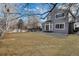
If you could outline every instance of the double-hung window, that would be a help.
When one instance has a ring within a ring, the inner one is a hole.
[[[58,23],[60,24],[56,24],[55,27],[56,29],[60,29],[60,30],[65,28],[65,24],[63,23]]]

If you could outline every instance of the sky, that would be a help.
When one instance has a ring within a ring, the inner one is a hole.
[[[54,6],[49,4],[51,3],[26,3],[28,4],[22,3],[24,4],[17,4],[18,10],[17,8],[18,12],[19,12],[23,14],[28,14],[32,15],[32,13],[37,14],[42,14],[47,11],[51,9],[51,8]],[[47,13],[43,15],[37,15],[35,16],[39,16],[41,22],[42,21],[46,21],[45,15],[46,17],[47,14]],[[62,3],[58,3],[60,4],[56,4],[58,5],[55,7],[60,8],[62,7]],[[75,11],[72,11],[75,12],[77,8],[78,7],[74,7],[74,6],[70,9]],[[28,15],[27,15],[23,17],[21,18],[23,19],[27,19]],[[79,4],[78,3],[78,5],[79,5]],[[28,11],[27,12],[27,10],[28,10]],[[73,13],[73,14],[74,14],[75,13]],[[42,19],[41,20],[41,18],[42,18]],[[43,18],[44,18],[44,19],[43,20]]]
[[[22,16],[22,17],[19,18],[24,20],[24,21],[27,21],[28,20],[28,16],[32,16],[32,15],[38,16],[40,21],[43,22],[46,21],[46,18],[45,17],[47,15],[47,13],[46,14],[43,14],[45,12],[51,9],[51,7],[53,7],[53,5],[50,5],[50,3],[0,3],[0,17],[3,17],[4,15],[3,11],[5,9],[5,5],[7,5],[7,8],[10,8],[10,11],[12,11],[12,13],[20,13],[20,14],[10,14],[10,15],[14,15],[12,17],[16,16],[15,17]],[[61,5],[61,3],[60,4],[57,4],[57,6],[56,7],[61,8],[63,6],[59,7]],[[41,15],[42,13],[43,15]],[[74,9],[75,9],[75,8]],[[22,16],[23,15],[23,16]]]
[[[30,13],[31,15],[31,12],[35,14],[42,14],[47,11],[51,9],[49,5],[45,3],[41,4],[43,3],[31,3],[27,4],[18,4],[19,8],[18,7],[20,13],[21,12],[22,14],[26,13],[29,14]],[[45,19],[42,19],[40,18],[44,18],[46,14],[44,15],[37,15],[35,16],[39,16],[40,20],[41,21],[45,21]],[[29,16],[27,14],[27,17],[21,17],[25,19]],[[28,13],[27,11],[28,9]],[[30,11],[30,12],[29,13],[29,11]]]
[[[42,14],[47,11],[51,9],[50,5],[46,3],[14,3],[12,4],[13,3],[8,4],[6,4],[15,9],[16,9],[17,13],[21,13],[21,15],[28,14],[20,18],[23,19],[25,21],[27,21],[28,17],[28,15],[37,14],[34,16],[39,16],[40,20],[41,21],[45,21],[47,19],[42,19],[40,18],[44,18],[46,14],[44,15],[36,15],[38,14]],[[4,16],[3,15],[2,10],[4,6],[2,6],[4,5],[0,3],[0,17]],[[14,15],[16,16],[15,13]]]
[[[11,3],[7,4],[6,3],[7,7],[9,5],[11,10],[12,9],[14,8],[15,9],[11,11],[17,10],[16,11],[18,12],[16,13],[22,13],[19,15],[24,15],[24,16],[20,18],[23,19],[25,22],[27,20],[29,15],[35,14],[35,16],[39,16],[40,20],[41,21],[45,21],[47,19],[41,19],[43,18],[47,15],[46,14],[42,15],[38,15],[38,14],[42,14],[47,11],[51,9],[50,4],[44,3],[12,3],[14,4]],[[3,5],[5,4],[2,4],[0,2],[0,17],[4,16],[3,15],[2,10],[4,7]],[[17,16],[17,14],[13,14],[16,16]],[[14,13],[15,13],[15,12],[14,11]],[[25,16],[25,14],[26,14],[26,15]]]

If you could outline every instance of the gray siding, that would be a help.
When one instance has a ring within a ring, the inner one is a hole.
[[[55,10],[52,14],[52,18],[54,26],[54,32],[59,33],[69,34],[68,33],[68,25],[69,27],[68,18],[68,14],[67,16],[66,10]],[[55,27],[56,23],[65,23],[65,29],[63,30],[57,30]],[[61,18],[56,18],[56,14],[58,13],[64,13],[65,16]]]
[[[69,25],[67,21],[65,20],[67,19],[60,19],[62,20],[58,20],[56,21],[55,19],[54,26],[54,32],[58,33],[62,33],[67,34],[68,32],[68,25]],[[56,23],[65,23],[65,27],[64,30],[60,30],[62,29],[58,30],[55,28]]]
[[[53,9],[53,13],[52,11],[49,16],[47,18],[48,20],[52,20],[53,26],[53,32],[57,33],[61,33],[68,34],[68,29],[69,25],[68,20],[68,16],[66,12],[66,10],[63,10],[59,9],[61,10],[56,9],[54,11]],[[63,30],[59,29],[61,30],[57,30],[55,27],[56,23],[65,23],[65,29]],[[58,13],[64,13],[65,17],[60,18],[56,18],[56,14]]]
[[[46,31],[45,28],[45,23],[43,23],[42,26],[42,31]]]

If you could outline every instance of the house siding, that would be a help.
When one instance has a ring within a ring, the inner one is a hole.
[[[54,32],[57,33],[61,33],[68,34],[68,24],[69,26],[68,22],[67,22],[58,21],[54,23]],[[62,30],[63,29],[57,30],[55,27],[55,25],[58,23],[64,23],[65,24],[65,28]]]
[[[52,18],[54,26],[54,32],[57,33],[61,33],[68,34],[68,26],[69,26],[67,12],[66,14],[66,10],[54,10],[52,14],[53,17]],[[64,23],[65,25],[65,26],[64,30],[60,30],[62,29],[58,30],[56,29],[55,26],[57,23],[62,23],[60,24]],[[58,18],[56,18],[56,14],[58,13],[64,13],[64,17]]]
[[[68,34],[69,25],[68,20],[68,16],[66,12],[66,10],[59,9],[61,10],[56,9],[54,11],[53,9],[53,13],[52,11],[49,16],[48,15],[47,20],[51,20],[53,24],[53,30],[51,30],[55,33],[59,33]],[[63,30],[61,29],[59,30],[55,28],[55,25],[58,23],[62,23],[60,24],[64,23],[65,24],[65,28]],[[58,13],[64,13],[64,17],[58,18],[56,18],[56,14]]]
[[[45,28],[45,23],[43,23],[42,26],[42,31],[46,31]]]

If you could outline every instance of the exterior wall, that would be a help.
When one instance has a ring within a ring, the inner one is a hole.
[[[67,21],[65,20],[67,19],[63,19],[59,20],[55,20],[54,25],[54,32],[59,33],[69,34],[68,33],[68,25],[69,25]],[[62,24],[63,22],[65,27],[63,28],[65,29],[56,29],[56,24],[58,23]]]
[[[54,14],[52,14],[53,17],[52,18],[54,25],[54,32],[59,33],[69,34],[68,33],[68,25],[69,27],[68,21],[68,17],[66,12],[64,11],[66,10],[56,10],[55,9]],[[55,28],[57,23],[61,23],[60,24],[64,23],[64,27],[65,25],[64,29],[57,29]],[[59,13],[64,13],[64,17],[56,18],[56,14]]]
[[[53,23],[50,23],[50,31],[54,32],[52,31],[54,31]]]
[[[55,9],[54,11],[53,9],[53,13],[52,11],[49,16],[47,18],[48,20],[52,20],[53,26],[53,30],[52,31],[56,33],[61,33],[68,34],[68,29],[69,25],[68,20],[68,16],[66,12],[66,10],[59,10]],[[65,24],[65,28],[63,29],[57,29],[55,28],[57,23],[61,23],[60,24],[64,23]],[[58,13],[64,13],[65,16],[64,17],[56,18],[56,14]]]
[[[43,23],[42,26],[42,31],[46,31],[45,28],[45,23]]]

